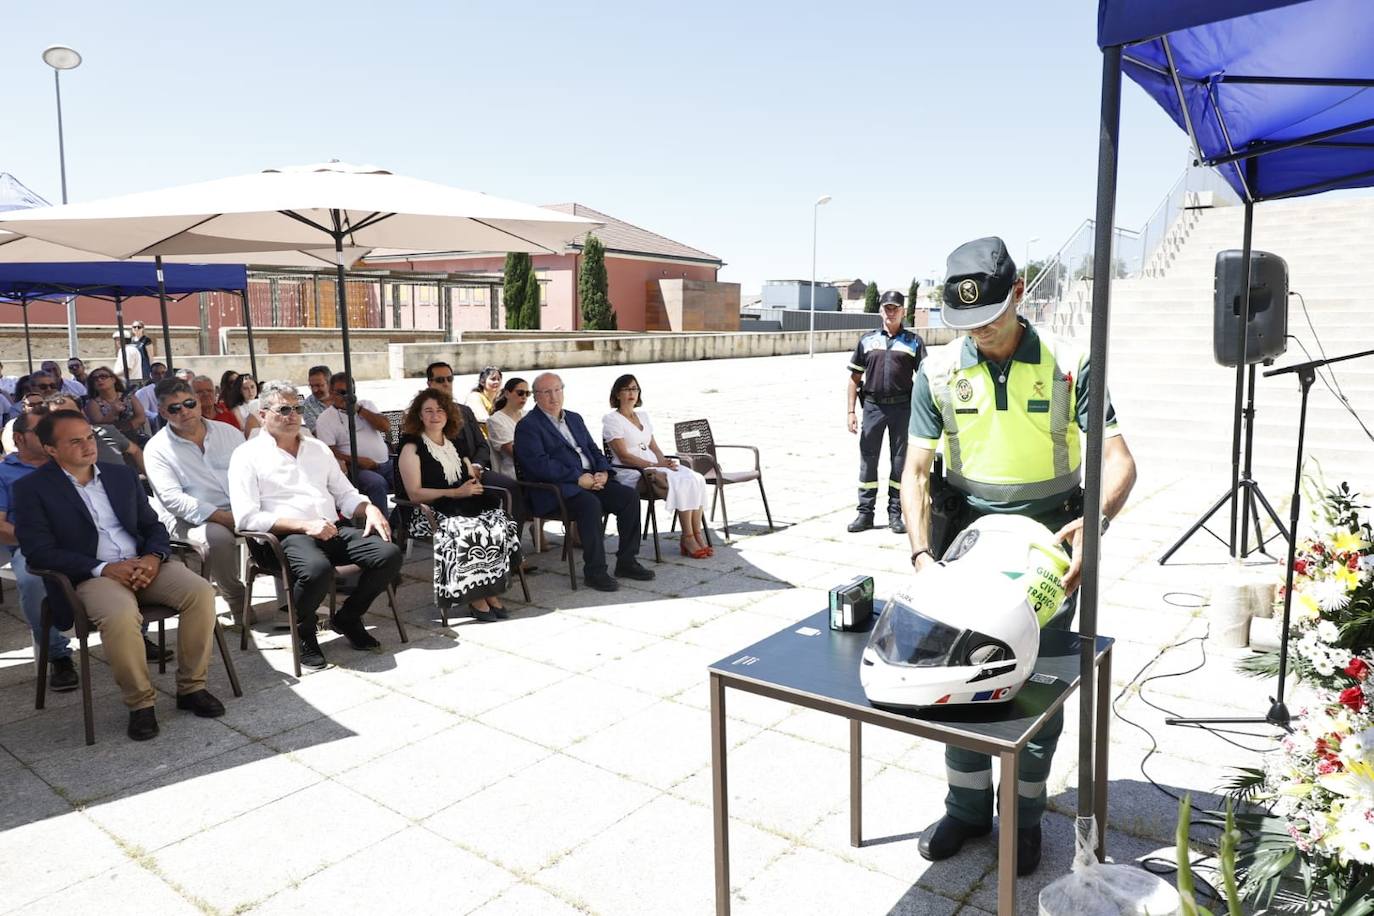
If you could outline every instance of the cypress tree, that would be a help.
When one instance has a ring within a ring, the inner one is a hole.
[[[540,285],[537,274],[531,269],[527,275],[523,294],[522,329],[537,330],[541,327]]]
[[[876,282],[870,282],[867,287],[865,293],[864,313],[876,314],[879,310],[879,294]]]
[[[915,309],[919,291],[919,282],[913,277],[908,291],[905,321],[908,326],[914,325],[915,317]]]
[[[506,315],[506,329],[524,329],[523,318],[526,285],[532,270],[532,263],[529,253],[513,252],[506,255],[503,276],[503,290],[502,299]]]
[[[588,235],[584,244],[578,282],[578,292],[583,328],[587,330],[613,330],[617,327],[615,314],[608,297],[608,281],[605,264],[604,246],[595,235]]]

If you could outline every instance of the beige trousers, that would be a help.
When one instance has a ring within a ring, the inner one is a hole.
[[[153,706],[156,693],[151,684],[141,630],[143,620],[139,604],[164,605],[179,610],[176,686],[178,696],[205,689],[215,621],[213,590],[209,583],[175,560],[162,565],[156,579],[138,593],[108,577],[94,577],[79,584],[76,590],[90,618],[99,631],[106,655],[127,707],[132,710]]]

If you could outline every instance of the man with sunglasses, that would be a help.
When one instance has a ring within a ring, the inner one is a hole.
[[[331,406],[332,400],[329,387],[329,381],[333,374],[328,366],[322,364],[311,367],[308,374],[308,386],[311,393],[302,403],[304,407],[303,422],[313,435],[320,415]]]
[[[428,387],[442,392],[453,397],[454,370],[451,365],[446,362],[438,361],[430,364],[426,367],[426,378]]]
[[[180,378],[164,379],[153,386],[158,412],[166,424],[147,444],[144,455],[147,479],[165,512],[162,519],[172,536],[190,542],[200,555],[213,584],[235,615],[242,607],[244,596],[229,489],[228,468],[233,451],[245,443],[241,432],[228,424],[204,418],[198,401],[190,386]]]
[[[357,464],[354,479],[358,488],[384,513],[388,512],[387,497],[393,486],[393,467],[387,437],[390,432],[390,420],[378,410],[374,402],[367,400],[354,400],[357,456],[353,456],[348,427],[347,403],[354,390],[353,381],[341,371],[330,376],[330,406],[319,416],[314,433],[317,439],[331,448],[338,459],[349,464]]]
[[[67,363],[68,373],[72,379],[89,388],[87,381],[87,371],[83,362],[80,358],[72,357]]]
[[[41,372],[51,378],[56,385],[55,389],[79,398],[85,397],[88,393],[87,386],[78,381],[71,379],[64,380],[59,364],[53,360],[45,360],[41,365]]]
[[[380,645],[363,626],[363,615],[399,572],[403,554],[391,541],[385,513],[354,488],[327,447],[318,440],[301,435],[303,407],[292,383],[279,380],[265,383],[260,392],[259,420],[264,432],[239,446],[229,461],[230,495],[235,524],[239,530],[269,531],[278,537],[291,572],[293,598],[297,613],[301,665],[318,669],[327,664],[316,637],[316,612],[328,593],[335,565],[356,564],[363,569],[356,586],[334,616],[332,628],[346,637],[355,650],[380,649]],[[248,547],[266,561],[255,543]]]

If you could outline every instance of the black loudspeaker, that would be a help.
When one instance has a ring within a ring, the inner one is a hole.
[[[1288,274],[1286,262],[1275,254],[1259,251],[1251,251],[1251,280],[1245,363],[1250,364],[1269,361],[1285,352],[1287,339]],[[1241,359],[1238,326],[1244,281],[1242,251],[1225,250],[1217,253],[1215,264],[1214,299],[1214,355],[1216,362],[1224,366],[1235,367]]]

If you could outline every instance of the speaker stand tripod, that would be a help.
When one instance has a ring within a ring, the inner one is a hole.
[[[1158,563],[1163,566],[1198,530],[1204,530],[1226,546],[1232,556],[1244,559],[1254,553],[1270,556],[1265,550],[1269,542],[1278,537],[1291,540],[1276,511],[1252,475],[1255,406],[1254,401],[1256,368],[1253,363],[1246,367],[1248,371],[1246,402],[1242,407],[1238,398],[1235,406],[1236,423],[1244,425],[1244,462],[1234,482],[1188,530],[1160,556]],[[1239,511],[1241,519],[1239,551],[1234,540],[1236,533],[1234,517],[1226,539],[1221,538],[1206,525],[1218,511],[1229,502],[1234,512]],[[1277,530],[1267,537],[1263,535],[1259,510],[1261,504]],[[1249,543],[1249,526],[1253,519],[1256,543],[1252,549]],[[1239,459],[1235,443],[1233,445],[1233,466]]]

